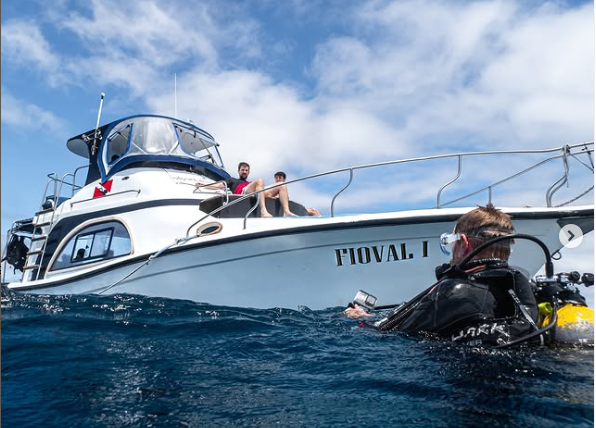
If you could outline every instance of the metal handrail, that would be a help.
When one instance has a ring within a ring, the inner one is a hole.
[[[560,159],[563,155],[558,155],[543,160],[527,168],[505,178],[475,191],[460,197],[444,203],[441,205],[444,206],[449,205],[455,203],[473,196],[482,192],[488,189],[489,195],[489,202],[492,202],[492,188],[518,177],[526,173],[539,167],[544,164],[549,162],[555,159]]]
[[[72,176],[73,180],[72,186],[74,187],[74,181],[75,177],[74,173],[68,173],[63,175],[62,179],[58,182],[57,177],[54,177],[54,185],[55,189],[54,194],[54,198],[52,206],[51,216],[47,226],[46,225],[48,232],[44,234],[49,236],[49,232],[52,228],[58,206],[58,200],[60,196],[63,186],[67,177]],[[43,259],[47,248],[47,239],[45,239],[42,244],[40,251],[39,259],[41,264],[43,263]],[[41,272],[41,268],[37,268],[35,275],[35,280],[38,280]],[[65,184],[71,185],[71,183],[67,183]],[[39,215],[37,218],[39,219]]]
[[[107,198],[112,197],[123,194],[130,193],[135,193],[138,195],[137,196],[141,193],[141,189],[127,189],[129,190],[125,190],[118,192],[111,192],[101,197],[103,198]],[[83,199],[78,201],[70,202],[69,202],[71,207],[77,204],[83,203],[96,200],[99,198],[95,198],[91,198]]]
[[[49,231],[51,230],[54,223],[57,207],[58,209],[58,201],[62,192],[64,184],[71,186],[71,197],[74,196],[74,193],[76,185],[75,181],[77,171],[85,167],[79,167],[72,173],[67,173],[62,176],[62,179],[58,181],[54,173],[52,173],[54,182],[54,199],[52,205],[52,213],[49,221],[47,227],[48,232],[45,236],[49,235]],[[43,259],[47,248],[47,239],[45,239],[42,244],[39,257],[40,263],[43,263]],[[41,272],[41,268],[38,268],[35,276],[35,280],[38,280]],[[72,177],[72,183],[66,181],[67,177]],[[47,194],[43,197],[46,198]]]
[[[437,208],[441,207],[440,199],[442,191],[447,187],[454,182],[459,178],[461,174],[462,164],[462,155],[458,156],[458,168],[456,176],[452,179],[443,185],[439,190],[437,196]]]
[[[255,211],[260,202],[260,195],[261,191],[259,191],[258,194],[256,192],[256,201],[254,205],[248,210],[244,218],[243,225],[243,230],[245,230],[247,225],[247,220],[251,213]]]
[[[45,187],[40,205],[40,210],[43,209],[43,206],[46,200],[50,183],[54,183],[54,195],[56,192],[56,182],[57,178],[55,173],[49,173],[51,174],[47,174],[48,180]]]
[[[536,154],[557,152],[567,148],[571,150],[576,148],[583,147],[582,153],[592,154],[595,149],[585,150],[589,145],[593,146],[595,142],[591,141],[582,143],[549,149],[531,150],[514,150],[494,151],[472,152],[466,152],[451,154],[437,155],[404,159],[367,164],[356,166],[337,169],[311,175],[287,181],[284,184],[288,185],[297,182],[304,181],[348,171],[352,172],[358,169],[365,169],[398,164],[419,162],[431,160],[444,159],[456,157],[458,158],[478,156],[493,155],[518,154]],[[335,194],[334,198],[346,189],[343,188]]]
[[[40,207],[42,207],[45,202],[48,195],[48,190],[51,183],[54,185],[53,194],[54,198],[54,202],[57,202],[57,198],[59,198],[61,194],[63,186],[66,185],[71,187],[71,197],[74,196],[75,192],[83,187],[76,184],[76,176],[79,171],[86,168],[89,168],[89,165],[83,165],[83,166],[76,168],[73,173],[67,173],[63,175],[62,179],[58,179],[57,175],[53,172],[48,174],[47,173],[48,181],[44,190]],[[72,177],[72,183],[66,181],[66,177]],[[54,209],[56,206],[54,203]]]
[[[577,144],[549,149],[533,150],[516,150],[498,151],[470,152],[451,154],[429,156],[382,162],[338,169],[311,175],[268,186],[265,189],[245,195],[238,199],[229,203],[227,206],[231,206],[266,190],[281,186],[348,171],[350,174],[349,182],[333,196],[331,206],[331,216],[335,217],[334,208],[334,204],[336,199],[343,191],[347,189],[352,182],[354,170],[361,169],[373,168],[382,166],[431,160],[452,158],[454,157],[458,158],[458,172],[456,177],[452,179],[440,188],[437,197],[437,208],[451,204],[470,197],[484,191],[488,191],[490,203],[492,200],[492,189],[499,185],[522,175],[552,160],[567,156],[564,154],[559,154],[543,160],[527,168],[512,175],[459,198],[440,204],[440,198],[441,192],[458,178],[461,172],[462,158],[467,157],[489,155],[520,154],[543,154],[556,152],[567,151],[569,155],[573,156],[572,150],[582,147],[582,151],[576,154],[585,153],[590,156],[594,151],[594,142],[586,142]],[[190,236],[191,229],[204,220],[222,211],[226,206],[221,206],[205,215],[191,225],[187,230],[186,237]],[[244,228],[246,226],[246,220],[248,214],[245,218]],[[589,150],[588,146],[593,146]]]
[[[552,197],[556,191],[557,191],[566,183],[568,183],[569,168],[568,153],[568,147],[564,147],[562,156],[564,167],[564,173],[562,177],[558,179],[555,183],[553,183],[546,193],[546,202],[548,207],[552,207]]]
[[[56,203],[54,208],[57,208],[57,204],[58,200],[56,200],[60,197],[62,190],[63,185],[66,184],[70,186],[74,189],[74,184],[75,174],[73,173],[67,173],[63,175],[63,176],[58,187],[57,191],[55,195],[55,203]],[[68,183],[65,181],[68,176],[69,178],[69,176],[73,178],[73,183]]]
[[[76,176],[79,171],[89,167],[89,165],[83,165],[83,166],[76,168],[72,175],[73,175],[73,181],[72,186],[71,197],[74,196],[76,190],[79,190],[83,187],[76,184]]]
[[[349,180],[347,184],[338,192],[336,193],[332,199],[331,206],[331,216],[334,217],[334,206],[336,198],[345,190],[349,187],[353,180],[353,169],[349,168],[350,175]]]
[[[225,193],[226,200],[224,205],[227,205],[229,202],[229,197],[230,191],[228,187],[227,182],[226,180],[220,180],[215,182],[207,184],[201,185],[192,185],[196,187],[193,193],[200,189],[204,187],[210,187],[213,189],[212,185],[213,186],[214,186],[218,184],[223,184],[224,186],[225,187],[219,189],[215,188],[218,190],[223,190]]]

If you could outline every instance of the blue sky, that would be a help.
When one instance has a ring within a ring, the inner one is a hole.
[[[1,3],[2,41],[2,237],[15,219],[30,217],[38,208],[48,172],[66,174],[85,162],[65,149],[67,138],[94,128],[101,91],[106,93],[101,123],[138,113],[174,115],[175,108],[180,119],[191,119],[217,138],[228,170],[233,174],[239,161],[249,161],[253,174],[271,182],[273,173],[283,168],[290,178],[356,164],[468,150],[522,149],[548,148],[594,140],[594,11],[592,2],[541,1],[331,1],[327,0],[249,1],[161,1],[113,0],[71,1],[8,0]],[[442,182],[454,172],[442,166],[395,178],[385,173],[363,178],[364,185],[342,204],[345,210],[358,210],[359,192],[393,195],[399,209],[431,202],[436,194],[436,182],[425,186],[432,175]],[[542,203],[547,183],[555,180],[560,169],[527,184],[502,191],[496,205],[525,205]],[[329,201],[328,182],[318,186],[298,185],[294,191],[295,198],[324,211]],[[498,167],[469,166],[471,177],[489,181],[498,170],[518,167],[515,158]],[[593,235],[575,252],[593,269]],[[592,192],[576,203],[592,203]],[[562,202],[573,195],[572,190],[559,196]],[[174,103],[174,74],[177,82],[176,108]]]

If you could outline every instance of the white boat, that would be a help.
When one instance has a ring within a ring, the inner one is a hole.
[[[121,119],[67,140],[69,150],[89,160],[89,164],[61,177],[50,173],[39,211],[30,219],[15,222],[9,231],[4,256],[13,262],[21,258],[22,280],[2,284],[15,292],[39,294],[136,294],[197,301],[218,305],[261,308],[305,306],[314,309],[345,305],[360,288],[382,298],[381,305],[407,300],[434,282],[434,267],[449,260],[440,250],[439,235],[451,231],[457,218],[474,207],[445,208],[440,195],[449,182],[438,190],[436,207],[385,213],[335,215],[335,200],[352,181],[353,171],[401,164],[405,166],[441,159],[454,159],[459,162],[457,178],[463,158],[507,153],[544,155],[544,159],[509,177],[471,192],[473,196],[485,191],[490,201],[494,187],[559,158],[564,160],[563,176],[547,189],[545,207],[499,207],[512,216],[517,232],[532,235],[544,241],[553,255],[562,247],[558,233],[565,224],[576,224],[586,233],[594,229],[594,205],[552,207],[552,195],[567,182],[570,159],[584,157],[583,165],[590,169],[594,142],[549,149],[526,151],[459,153],[349,167],[286,182],[291,193],[293,183],[341,173],[350,175],[349,183],[330,200],[329,216],[307,216],[303,205],[292,202],[291,209],[302,217],[258,218],[255,195],[236,196],[223,189],[196,187],[196,183],[207,184],[229,179],[213,136],[193,124],[166,117],[145,115]],[[534,275],[545,262],[543,253],[530,241],[518,241],[510,262]],[[270,212],[281,212],[278,200],[267,199]],[[77,185],[86,169],[84,184]]]

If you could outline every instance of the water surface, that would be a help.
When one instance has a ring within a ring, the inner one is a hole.
[[[356,322],[341,316],[341,307],[312,312],[309,308],[256,310],[221,307],[185,301],[122,295],[57,297],[4,295],[1,321],[2,337],[2,426],[7,427],[188,427],[223,426],[388,427],[589,427],[594,423],[594,350],[538,348],[494,351],[464,347],[393,334],[381,334],[357,327]]]

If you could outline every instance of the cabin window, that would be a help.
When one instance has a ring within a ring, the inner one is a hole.
[[[110,134],[107,139],[108,148],[107,149],[107,161],[110,165],[114,163],[128,151],[129,147],[129,139],[132,126],[131,124],[119,124]]]
[[[114,221],[105,223],[96,224],[83,229],[71,238],[63,248],[56,260],[51,270],[57,270],[86,264],[131,254],[131,244],[130,235],[122,223]]]
[[[154,166],[162,162],[173,162],[188,165],[195,165],[195,160],[211,163],[219,167],[223,166],[217,147],[217,144],[209,134],[191,125],[166,118],[150,116],[145,118],[141,116],[127,119],[114,125],[108,132],[102,142],[101,151],[101,163],[102,175],[108,175],[113,171],[122,169],[132,164],[150,166]]]
[[[191,128],[187,128],[177,124],[176,123],[175,127],[180,143],[181,148],[187,153],[203,161],[214,163],[215,157],[211,150],[215,149],[215,141],[206,138],[196,130]]]
[[[134,132],[132,133],[130,154],[137,155],[179,155],[176,151],[178,144],[177,138],[171,122],[166,120],[162,120],[153,118],[140,118],[135,120],[134,125]]]

